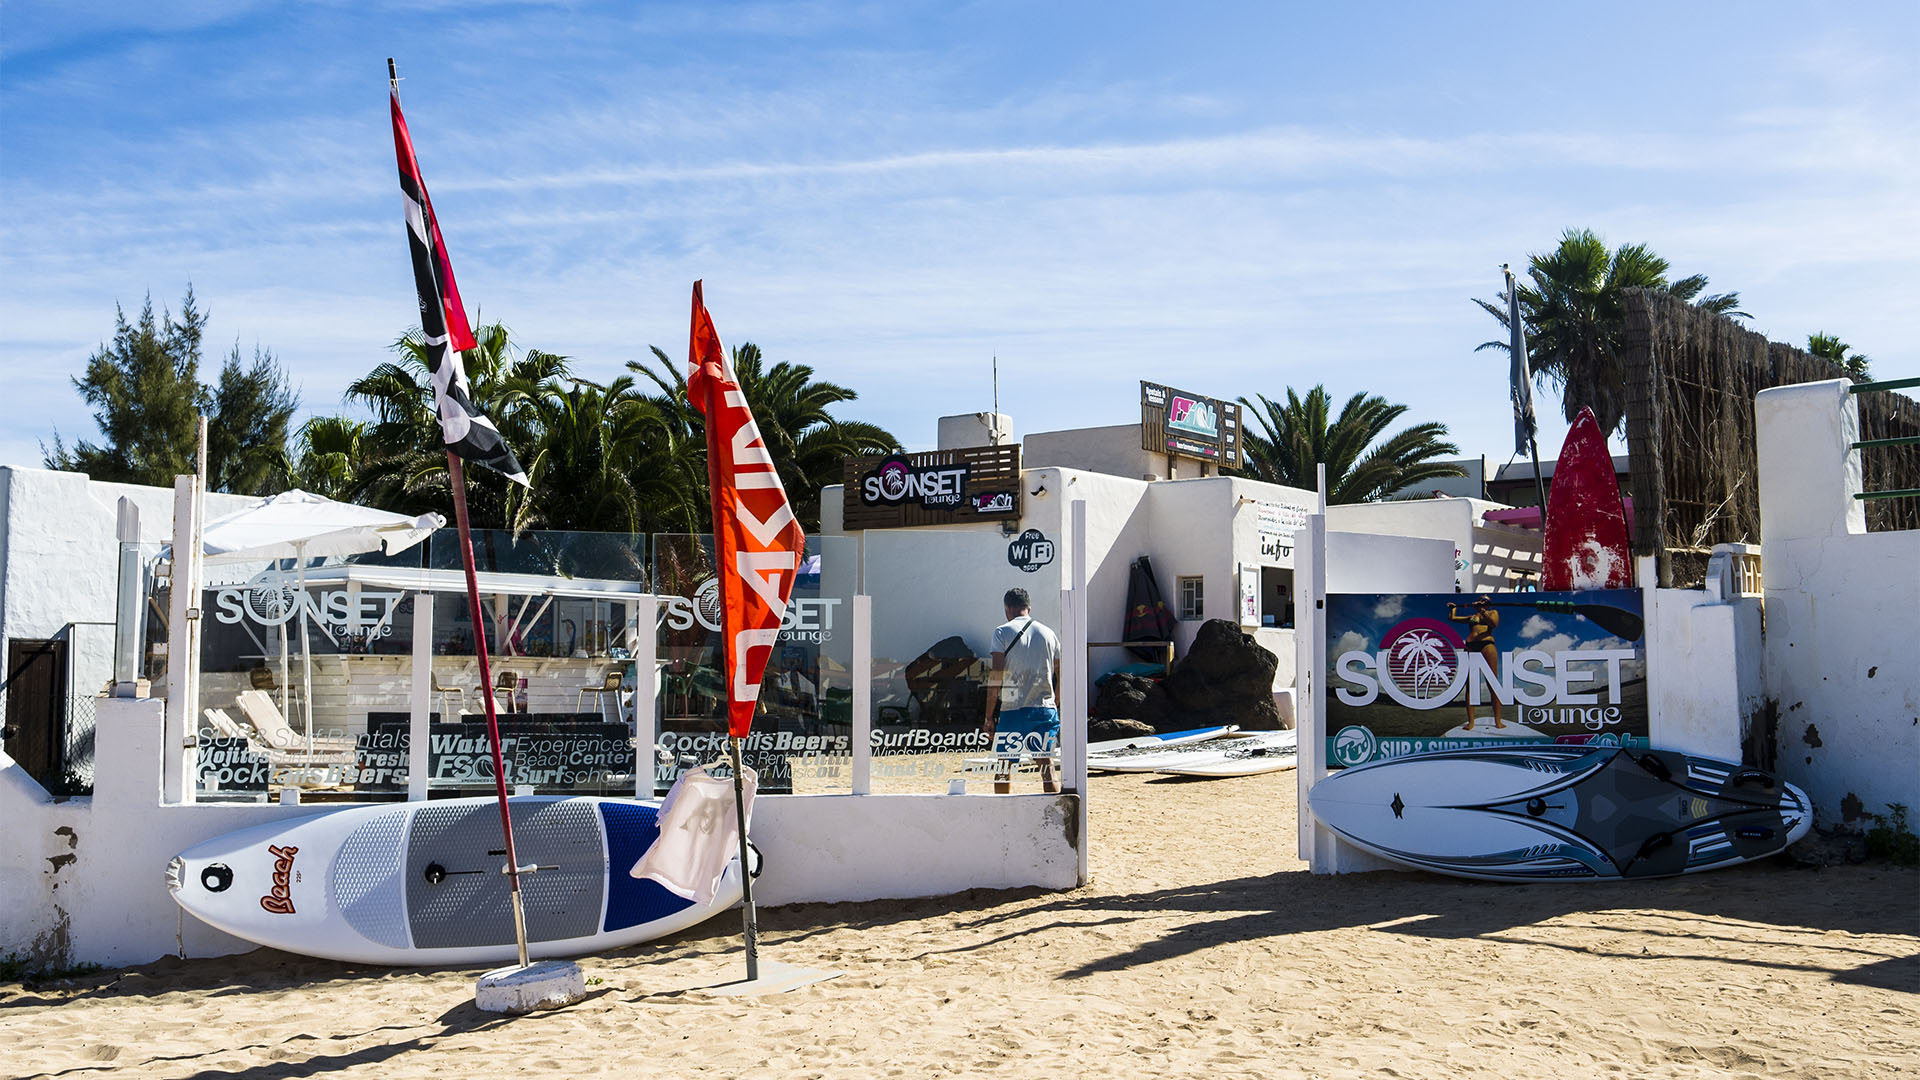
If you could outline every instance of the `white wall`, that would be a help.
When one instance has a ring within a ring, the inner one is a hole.
[[[1508,547],[1525,548],[1530,537],[1518,530],[1488,530],[1480,524],[1481,515],[1490,509],[1504,508],[1502,504],[1472,498],[1442,498],[1328,506],[1328,529],[1391,535],[1448,539],[1456,550],[1454,584],[1460,592],[1491,591],[1505,587],[1505,567],[1516,558],[1525,561],[1524,551],[1518,557]],[[1539,533],[1531,533],[1531,549],[1537,566]]]
[[[1142,449],[1140,423],[1033,433],[1022,439],[1022,463],[1025,468],[1059,468],[1101,473],[1138,481],[1149,476],[1161,479],[1168,478],[1167,456]],[[1199,462],[1183,462],[1180,467],[1194,476],[1199,476]]]
[[[0,848],[0,955],[15,953],[42,965],[88,962],[119,966],[146,962],[168,955],[211,956],[246,951],[254,946],[183,916],[166,889],[164,874],[171,857],[197,842],[260,822],[324,812],[316,806],[208,804],[161,805],[158,778],[162,703],[157,700],[106,699],[102,701],[95,798],[55,803],[13,763],[0,754],[0,821],[6,822],[6,844]],[[766,796],[755,804],[754,837],[767,862],[755,898],[767,905],[929,896],[977,888],[1073,888],[1079,877],[1075,796]]]
[[[1847,445],[1860,437],[1857,408],[1844,379],[1766,389],[1755,398],[1766,622],[1765,684],[1779,711],[1778,766],[1785,777],[1805,787],[1826,824],[1857,822],[1861,812],[1884,814],[1892,802],[1920,808],[1920,531],[1865,533],[1861,502],[1852,497],[1862,489],[1859,455]]]
[[[142,543],[164,543],[172,537],[173,489],[91,481],[85,474],[15,466],[0,466],[0,665],[5,665],[8,639],[51,639],[70,624],[111,624],[115,621],[118,580],[118,502],[125,496],[138,508]],[[82,625],[68,639],[69,681],[76,695],[99,691],[112,674],[114,635],[111,625]],[[252,503],[248,497],[214,494],[206,500],[209,520]],[[0,689],[0,710],[4,710],[4,691]]]
[[[1743,760],[1742,740],[1763,703],[1761,605],[1757,596],[1718,601],[1701,590],[1647,589],[1645,646],[1648,659],[1649,740],[1653,746],[1731,762]]]

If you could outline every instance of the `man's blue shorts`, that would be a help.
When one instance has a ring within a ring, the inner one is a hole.
[[[1019,709],[1001,711],[994,731],[993,750],[997,756],[1015,758],[1023,755],[1051,753],[1059,744],[1060,720],[1058,709],[1049,707],[1030,707]]]

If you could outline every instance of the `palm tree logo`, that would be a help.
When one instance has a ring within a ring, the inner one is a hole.
[[[1428,700],[1443,696],[1453,689],[1460,662],[1458,650],[1465,647],[1457,634],[1435,620],[1416,618],[1399,623],[1382,640],[1382,647],[1388,654],[1388,675],[1400,689],[1412,698]]]

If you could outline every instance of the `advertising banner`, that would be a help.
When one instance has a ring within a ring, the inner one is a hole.
[[[1151,452],[1211,462],[1223,468],[1242,467],[1239,406],[1232,402],[1201,395],[1142,380],[1142,448]]]
[[[1636,589],[1480,594],[1335,594],[1327,596],[1327,759],[1330,767],[1356,766],[1372,761],[1465,746],[1542,742],[1645,746],[1649,735],[1641,593]]]

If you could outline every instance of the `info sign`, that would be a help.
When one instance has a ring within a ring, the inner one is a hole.
[[[1142,380],[1142,448],[1148,451],[1211,462],[1223,468],[1239,468],[1243,463],[1241,452],[1240,411],[1237,404]]]
[[[1262,561],[1288,567],[1292,566],[1295,533],[1305,526],[1307,517],[1311,512],[1308,508],[1298,505],[1257,500],[1255,504],[1256,525],[1260,554]]]
[[[1327,596],[1327,763],[1335,768],[1451,748],[1547,742],[1646,747],[1648,719],[1641,592],[1621,590],[1476,594],[1335,594]]]

